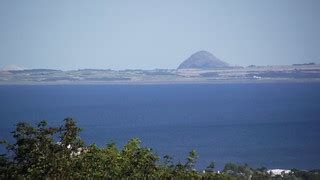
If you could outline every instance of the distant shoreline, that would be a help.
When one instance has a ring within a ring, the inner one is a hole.
[[[249,80],[244,79],[242,80],[189,80],[180,81],[182,80],[168,81],[66,81],[44,82],[36,82],[32,81],[28,82],[29,81],[19,82],[0,82],[0,86],[13,85],[163,85],[186,84],[253,84],[274,83],[320,83],[320,79],[269,79]]]
[[[289,82],[293,83],[300,82],[320,82],[320,65],[304,65],[302,66],[277,66],[255,67],[242,67],[207,69],[165,69],[143,70],[122,70],[118,71],[110,70],[88,69],[65,71],[45,69],[35,69],[16,71],[0,71],[0,85],[139,85],[182,84],[219,84],[242,83],[284,83]]]

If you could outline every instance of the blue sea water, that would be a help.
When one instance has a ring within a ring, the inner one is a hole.
[[[48,120],[51,125],[60,125],[65,117],[74,117],[83,129],[81,136],[88,143],[96,143],[101,146],[112,140],[117,142],[120,147],[127,142],[130,138],[139,137],[145,146],[150,146],[161,156],[168,154],[174,156],[176,161],[184,161],[189,151],[195,149],[199,154],[198,167],[203,168],[214,160],[219,170],[226,162],[247,163],[252,166],[257,167],[265,166],[269,168],[295,168],[307,169],[320,168],[320,83],[267,83],[255,84],[217,84],[121,85],[21,85],[14,86],[10,85],[0,86],[0,138],[8,139],[17,121],[24,121],[35,123],[43,119]]]

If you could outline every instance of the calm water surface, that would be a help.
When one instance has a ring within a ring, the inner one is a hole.
[[[51,125],[60,125],[65,117],[71,116],[75,118],[83,129],[82,138],[89,143],[95,142],[101,146],[111,140],[115,140],[121,147],[131,137],[139,137],[145,145],[150,146],[160,155],[168,154],[174,156],[178,160],[184,161],[188,151],[194,149],[198,151],[200,158],[198,162],[199,168],[203,168],[211,161],[215,161],[219,170],[227,162],[247,163],[255,167],[264,166],[271,168],[290,168],[295,167],[305,169],[320,168],[320,83],[299,83],[271,84],[220,84],[158,85],[64,85],[20,86],[0,86],[0,138],[8,138],[15,125],[19,121],[26,121],[34,123],[44,119],[48,120]]]

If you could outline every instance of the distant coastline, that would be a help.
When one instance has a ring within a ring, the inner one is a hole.
[[[22,70],[0,71],[0,85],[49,85],[70,84],[74,85],[81,84],[85,85],[94,84],[161,84],[200,84],[235,83],[259,83],[282,82],[320,82],[320,65],[314,64],[313,64],[295,66],[297,65],[282,66],[251,66],[245,67],[235,66],[224,68],[198,69],[164,69],[142,70],[121,70],[85,69],[64,71],[49,69],[34,69]]]
[[[162,85],[179,84],[183,85],[184,84],[251,84],[272,83],[320,83],[320,79],[303,79],[305,80],[297,79],[269,79],[267,80],[215,80],[209,81],[211,80],[203,81],[192,80],[188,81],[187,80],[183,81],[68,81],[46,82],[0,82],[0,86],[13,85]]]
[[[245,67],[232,65],[219,59],[209,52],[201,50],[195,53],[185,60],[175,69],[153,69],[149,70],[135,69],[116,70],[108,69],[82,69],[65,71],[54,69],[25,69],[12,65],[0,71],[0,84],[17,84],[38,85],[78,84],[200,84],[235,83],[257,83],[280,82],[320,82],[320,65],[314,63],[310,63],[287,65],[260,66],[252,65]]]

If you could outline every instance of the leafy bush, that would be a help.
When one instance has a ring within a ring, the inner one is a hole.
[[[118,149],[115,143],[110,143],[103,147],[99,147],[95,144],[87,145],[81,140],[80,135],[81,130],[72,118],[66,118],[62,127],[49,127],[46,121],[42,121],[34,127],[27,123],[23,122],[17,124],[15,129],[12,133],[14,140],[13,144],[3,141],[0,143],[6,146],[7,153],[0,155],[0,179],[22,178],[33,179],[43,179],[47,178],[62,179],[98,178],[119,179],[137,178],[157,179],[161,178],[176,179],[274,179],[278,178],[289,179],[320,179],[319,170],[309,171],[301,171],[294,168],[290,174],[286,174],[279,177],[272,176],[268,173],[266,168],[253,169],[246,165],[239,165],[232,163],[227,163],[222,173],[218,173],[214,171],[215,163],[213,162],[202,172],[196,170],[195,167],[198,157],[197,152],[193,150],[189,153],[185,163],[174,163],[173,158],[167,155],[160,159],[151,148],[142,146],[140,139],[131,139],[122,149]]]

